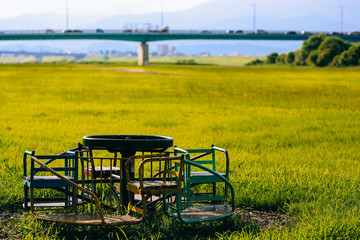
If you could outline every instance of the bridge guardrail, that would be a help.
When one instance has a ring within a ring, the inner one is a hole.
[[[144,43],[153,41],[170,40],[198,39],[227,40],[269,40],[273,41],[280,40],[292,40],[303,41],[309,38],[309,36],[322,33],[328,36],[339,37],[350,42],[360,42],[360,32],[356,31],[354,32],[341,34],[337,32],[319,32],[273,31],[257,30],[257,32],[245,30],[201,30],[171,30],[164,32],[157,30],[143,30],[139,29],[135,30],[119,29],[103,29],[59,30],[46,29],[44,30],[0,30],[0,40],[28,40],[75,39],[90,39],[117,40],[132,41]]]
[[[162,32],[158,30],[153,30],[137,29],[133,30],[127,29],[73,29],[69,30],[49,29],[41,29],[39,30],[0,30],[0,34],[67,34],[77,34],[82,33],[87,34],[91,34],[98,33],[96,34],[109,33],[160,33],[167,34],[165,33],[180,34],[197,34],[201,33],[206,34],[278,34],[309,35],[323,34],[328,35],[347,35],[352,33],[345,33],[341,34],[337,32],[322,32],[318,31],[314,32],[306,31],[281,31],[279,30],[273,31],[257,30],[256,32],[249,30],[236,30],[238,29],[230,30],[218,30],[208,29],[188,30],[182,29],[170,30],[167,32]]]

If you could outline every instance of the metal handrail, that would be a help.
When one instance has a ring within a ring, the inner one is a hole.
[[[213,145],[212,144],[212,149],[225,153],[226,159],[226,176],[229,177],[229,167],[230,165],[229,160],[230,162],[229,158],[229,155],[227,150],[217,147]]]
[[[177,175],[177,172],[171,170],[167,164],[165,164],[164,169],[165,167],[163,179],[164,183],[166,180],[166,176],[164,176],[168,173],[176,176],[177,178],[177,187],[180,192],[182,177],[184,155],[180,155],[180,156],[169,157],[159,158],[154,158],[146,159],[142,161],[139,167],[139,178],[140,188],[144,190],[144,179],[143,181],[144,173],[144,165],[147,163],[165,161],[165,162],[174,161],[179,161],[179,170]]]
[[[218,173],[204,166],[193,161],[185,160],[184,159],[184,164],[187,164],[192,165],[201,169],[207,171],[211,173],[220,179],[230,188],[231,194],[231,204],[232,212],[229,214],[222,216],[225,217],[230,216],[234,213],[235,209],[235,192],[233,187],[229,180]],[[194,222],[198,222],[196,221],[192,221],[186,220],[181,217],[181,214],[179,214],[179,219],[183,222],[189,223]],[[210,218],[206,220],[214,220]]]
[[[144,159],[145,158],[163,157],[164,157],[169,153],[165,152],[164,153],[150,154],[140,155],[136,155],[129,158],[127,160],[125,163],[126,175],[126,179],[128,183],[131,179],[130,178],[129,168],[131,163],[134,162],[135,159],[142,158]]]
[[[103,212],[101,207],[100,202],[97,196],[92,192],[78,185],[72,181],[71,181],[55,171],[51,168],[49,167],[34,156],[32,154],[30,158],[54,175],[58,177],[65,182],[70,185],[87,194],[88,194],[94,198],[96,205],[98,209],[101,220],[102,223],[105,224],[105,221]]]

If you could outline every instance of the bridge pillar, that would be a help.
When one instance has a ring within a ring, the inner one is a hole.
[[[149,48],[148,44],[145,43],[141,43],[138,48],[138,65],[144,66],[142,65],[148,65],[149,63]]]

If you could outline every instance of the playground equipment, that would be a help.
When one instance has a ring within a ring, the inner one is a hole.
[[[178,148],[175,145],[174,151],[175,155],[180,153],[186,155],[186,160],[195,162],[203,166],[208,166],[208,170],[209,169],[213,171],[203,170],[197,166],[193,166],[193,164],[187,164],[185,172],[185,181],[184,181],[186,193],[187,204],[191,204],[191,202],[204,200],[211,201],[216,201],[223,200],[227,198],[227,188],[225,188],[224,194],[219,197],[216,193],[216,184],[224,182],[223,178],[229,181],[229,156],[227,151],[223,149],[215,147],[213,144],[210,149],[188,149],[186,150]],[[216,171],[216,152],[223,153],[225,159],[224,159],[226,169],[225,173]],[[203,185],[206,184],[211,184],[211,192],[206,193],[202,192],[191,194],[192,189],[199,185]],[[221,178],[216,175],[223,176]],[[215,176],[212,171],[216,173]]]
[[[182,222],[189,223],[201,221],[210,221],[224,218],[232,215],[235,209],[234,189],[229,181],[229,156],[227,151],[212,145],[210,149],[181,149],[175,146],[174,151],[175,156],[178,154],[184,154],[186,157],[185,164],[183,190],[182,195],[179,196],[175,204],[171,201],[166,201],[164,204],[166,214],[173,217],[179,218]],[[222,153],[226,169],[225,173],[216,171],[216,153]],[[175,211],[174,205],[180,208],[179,203],[181,203],[181,211]],[[230,190],[231,201],[229,204],[229,188]],[[218,188],[223,189],[220,192]]]
[[[174,151],[165,151],[174,144],[171,137],[142,135],[94,135],[83,137],[83,144],[78,143],[78,147],[57,155],[36,155],[34,151],[24,153],[24,209],[30,209],[33,216],[39,219],[48,221],[82,225],[108,225],[117,226],[129,224],[138,224],[146,218],[148,206],[162,201],[165,213],[186,223],[206,221],[220,219],[230,216],[235,211],[234,196],[234,190],[229,180],[229,157],[226,150],[213,146],[209,149],[190,149],[186,150],[174,147]],[[226,169],[224,173],[216,171],[216,160],[215,153],[221,153],[225,160]],[[211,159],[197,161],[209,155]],[[213,187],[206,193],[209,183]]]
[[[159,158],[152,158],[142,161],[139,167],[139,176],[138,180],[131,179],[130,174],[129,167],[135,159],[134,157],[130,158],[126,163],[127,167],[126,169],[127,189],[129,193],[129,197],[131,200],[131,209],[141,214],[145,218],[147,210],[146,202],[146,198],[154,195],[179,194],[181,191],[182,176],[184,164],[184,155],[179,156]],[[149,164],[153,164],[155,162],[160,163],[163,162],[162,166],[159,164],[160,168],[159,169],[163,176],[161,179],[155,180],[155,178],[145,178],[145,166]],[[140,194],[141,198],[142,208],[138,207],[137,206],[133,197],[131,197],[131,193]],[[172,167],[174,163],[175,171]]]

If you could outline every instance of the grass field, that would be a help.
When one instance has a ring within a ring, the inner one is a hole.
[[[210,57],[188,56],[168,57],[154,56],[150,56],[149,63],[159,63],[157,64],[165,63],[176,63],[179,61],[194,60],[196,64],[212,65],[233,66],[241,66],[254,60],[258,58],[261,59],[265,59],[265,57],[230,57],[226,56],[222,57],[218,56],[214,57]],[[137,57],[119,57],[113,56],[105,61],[113,62],[130,63],[137,63]],[[104,61],[104,57],[100,56],[87,56],[81,61]]]
[[[241,66],[254,60],[258,58],[261,59],[265,59],[265,57],[233,57],[223,56],[209,57],[189,56],[167,57],[163,57],[151,56],[149,60],[150,63],[162,64],[175,63],[179,61],[187,61],[191,60],[195,61],[195,64],[206,65],[236,66]],[[97,62],[107,63],[128,64],[132,65],[137,63],[138,59],[137,57],[125,57],[113,56],[109,57],[99,56],[87,56],[79,62],[92,62],[99,61]],[[35,63],[35,57],[0,57],[0,63],[5,63],[9,64],[18,63]],[[42,63],[51,63],[60,62],[73,61],[73,56],[46,56],[42,58]]]
[[[23,198],[22,177],[22,155],[25,150],[35,150],[39,154],[56,154],[75,147],[86,134],[149,134],[170,136],[174,138],[174,144],[184,148],[204,148],[214,144],[229,151],[231,162],[230,178],[236,190],[236,205],[242,209],[251,208],[255,210],[278,212],[289,214],[295,219],[295,223],[283,228],[261,229],[253,225],[244,223],[240,217],[234,217],[224,222],[188,226],[166,218],[160,213],[139,226],[106,229],[53,225],[36,221],[26,214],[0,223],[0,237],[43,238],[67,238],[106,239],[126,236],[131,239],[151,238],[172,239],[181,236],[185,238],[298,239],[360,239],[360,176],[359,172],[360,126],[360,68],[335,69],[329,68],[275,67],[267,66],[255,67],[151,65],[146,67],[110,65],[47,65],[27,64],[23,65],[0,65],[0,209],[0,213],[19,209]],[[120,69],[143,69],[143,73],[126,72]]]
[[[21,63],[34,62],[35,60],[35,58],[33,57],[0,57],[0,63],[12,63],[10,64],[17,63]]]

